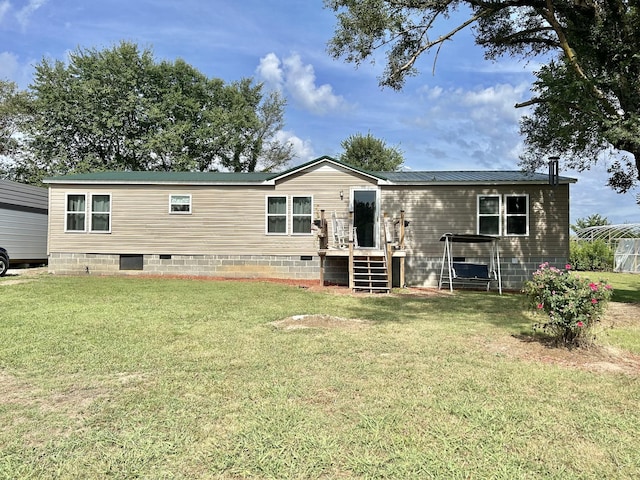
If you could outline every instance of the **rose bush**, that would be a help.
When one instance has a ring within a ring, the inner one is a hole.
[[[551,266],[547,262],[540,265],[538,270],[534,272],[532,280],[525,282],[523,290],[533,310],[548,317],[547,321],[534,324],[534,329],[541,329],[553,337],[557,343],[569,346],[583,346],[592,343],[594,338],[593,327],[600,320],[613,293],[613,289],[606,281],[602,280],[595,282],[571,272],[571,265],[566,265],[564,270]]]

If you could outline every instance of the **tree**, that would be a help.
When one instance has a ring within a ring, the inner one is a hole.
[[[209,78],[182,60],[156,62],[150,49],[140,50],[135,44],[124,42],[107,50],[80,49],[70,54],[69,62],[43,60],[37,65],[28,103],[29,121],[19,125],[25,135],[28,155],[15,166],[13,175],[34,184],[44,176],[98,170],[144,170],[209,171],[213,170],[252,171],[259,167],[266,169],[280,168],[292,158],[292,145],[277,140],[277,133],[282,128],[285,103],[278,94],[264,95],[261,86],[248,79],[228,84],[219,79]]]
[[[26,96],[25,92],[20,92],[15,83],[7,81],[0,80],[0,155],[7,156],[15,155],[19,150],[20,144],[18,126],[21,122],[24,122]]]
[[[593,214],[585,218],[581,218],[577,219],[575,224],[571,225],[571,229],[575,232],[585,228],[597,226],[606,226],[611,224],[607,218],[602,216],[599,214]]]
[[[534,106],[532,114],[524,118],[520,128],[527,146],[521,165],[530,169],[538,168],[551,156],[561,156],[567,166],[581,170],[588,169],[608,152],[616,156],[610,170],[609,184],[619,192],[626,192],[637,183],[640,173],[640,58],[640,8],[637,3],[624,0],[506,0],[498,1],[476,0],[325,0],[325,5],[336,12],[338,24],[329,45],[330,54],[359,65],[380,49],[386,49],[386,68],[380,80],[381,85],[401,90],[407,76],[416,75],[418,58],[426,52],[435,51],[436,57],[443,45],[463,29],[473,27],[476,43],[484,48],[486,58],[494,60],[505,54],[526,59],[540,54],[550,61],[536,73],[537,79],[533,87],[534,98],[517,106]],[[618,151],[629,152],[634,160],[619,159]],[[450,23],[452,18],[459,18],[460,10],[467,14],[459,23]],[[435,31],[446,31],[436,37]]]
[[[369,133],[365,136],[359,133],[350,136],[340,143],[344,151],[340,156],[340,160],[351,165],[356,166],[371,171],[396,171],[401,167],[404,161],[402,152],[398,148],[392,147],[387,147],[384,141],[374,137]]]

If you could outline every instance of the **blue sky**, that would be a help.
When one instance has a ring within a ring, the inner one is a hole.
[[[33,66],[44,58],[63,59],[75,48],[109,48],[124,39],[153,50],[157,60],[182,58],[208,76],[232,81],[250,77],[282,92],[287,100],[285,130],[280,134],[294,143],[297,156],[293,163],[300,163],[324,155],[339,156],[341,141],[355,133],[369,133],[404,151],[406,170],[516,170],[522,141],[518,134],[518,119],[525,111],[513,108],[514,104],[528,99],[535,61],[524,64],[509,58],[496,62],[484,61],[481,49],[474,45],[470,32],[464,32],[442,48],[433,73],[433,56],[420,59],[420,75],[409,80],[401,92],[379,88],[377,79],[383,67],[383,61],[356,67],[329,57],[325,47],[333,32],[335,21],[332,11],[324,10],[322,0],[105,0],[96,2],[75,0],[0,0],[0,78],[14,81],[22,88],[27,88],[32,78]],[[579,180],[571,188],[571,222],[597,212],[615,223],[631,222],[640,223],[640,209],[635,202],[636,191],[620,196],[607,187],[605,165],[587,172],[561,171]]]

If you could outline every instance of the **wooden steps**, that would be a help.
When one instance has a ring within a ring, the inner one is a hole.
[[[358,253],[353,255],[353,290],[362,291],[367,291],[370,293],[389,293],[389,273],[387,267],[387,262],[384,254],[362,254]]]

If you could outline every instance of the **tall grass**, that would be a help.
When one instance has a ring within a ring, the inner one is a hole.
[[[338,295],[267,283],[91,277],[44,277],[30,283],[0,286],[0,478],[630,478],[640,476],[640,415],[637,408],[640,387],[636,377],[612,373],[594,373],[498,354],[488,347],[531,329],[521,296],[465,292],[439,296],[362,296]],[[292,315],[314,313],[372,320],[369,328],[281,330],[270,323]]]

